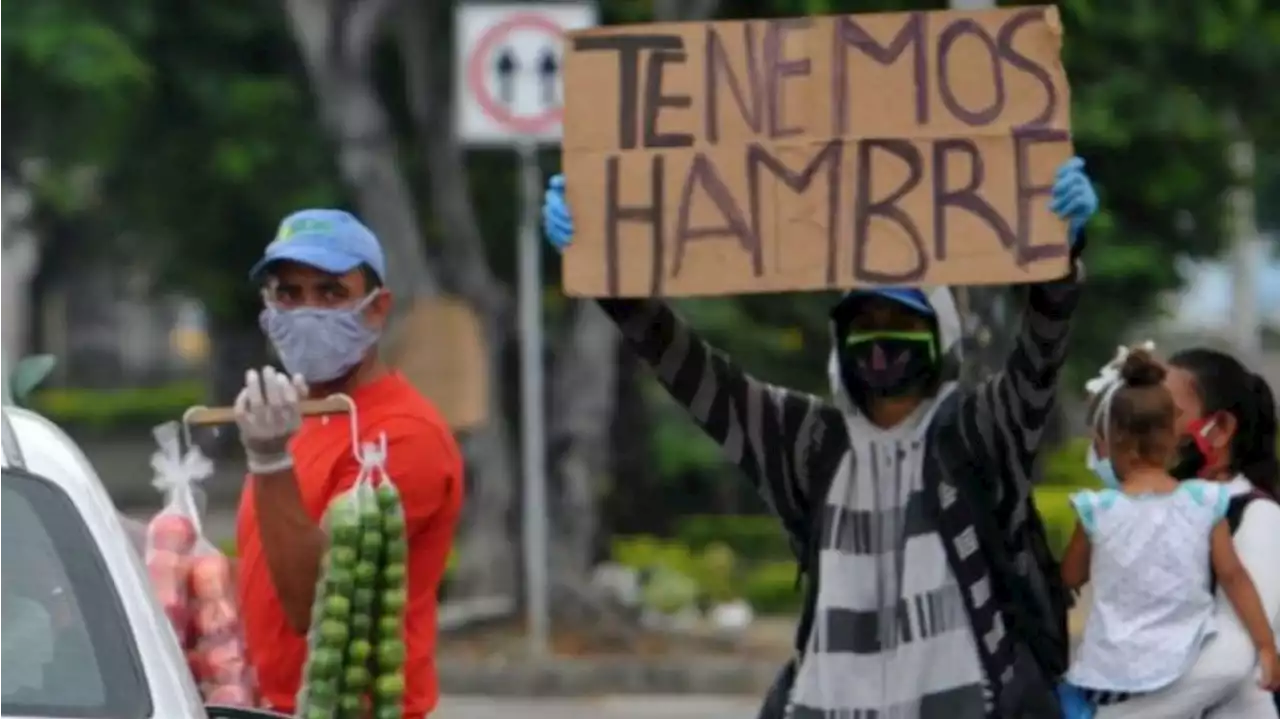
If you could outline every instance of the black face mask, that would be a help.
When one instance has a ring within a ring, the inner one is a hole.
[[[1194,441],[1189,437],[1183,437],[1177,445],[1175,462],[1169,471],[1171,476],[1179,480],[1186,480],[1200,477],[1201,472],[1206,463],[1206,458]]]
[[[907,396],[926,387],[936,379],[939,363],[936,336],[931,332],[905,332],[880,331],[851,333],[842,342],[838,355],[841,380],[854,401],[860,403],[869,399]]]

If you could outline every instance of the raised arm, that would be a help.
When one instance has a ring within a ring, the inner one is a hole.
[[[1050,207],[1068,222],[1071,234],[1071,272],[1059,280],[1025,286],[1026,302],[1015,344],[1002,369],[964,398],[965,405],[960,414],[962,439],[970,451],[993,462],[989,465],[1000,469],[992,479],[1000,481],[995,490],[1001,514],[1007,516],[1023,503],[1031,488],[1032,466],[1054,404],[1059,374],[1065,359],[1071,318],[1079,302],[1084,271],[1079,257],[1084,248],[1083,223],[1097,210],[1097,197],[1079,159],[1073,159],[1060,168]]]
[[[756,380],[696,335],[666,304],[660,301],[605,299],[599,304],[617,324],[630,347],[653,368],[659,380],[675,400],[685,407],[693,419],[750,478],[772,509],[787,523],[802,521],[809,506],[810,467],[827,465],[826,459],[837,459],[848,448],[839,411],[814,395],[788,390]]]
[[[809,505],[810,470],[842,455],[848,445],[839,411],[812,395],[789,391],[753,379],[691,331],[664,302],[654,300],[602,299],[599,305],[616,322],[629,346],[652,367],[670,395],[687,409],[696,423],[723,448],[730,460],[742,468],[772,509],[792,532],[804,531]],[[544,228],[549,241],[559,250],[571,243],[574,232],[572,215],[565,199],[563,176],[556,176],[550,181],[543,205]]]
[[[960,414],[964,439],[969,448],[993,459],[1002,471],[996,473],[1002,484],[996,488],[1000,507],[1007,507],[1009,499],[1021,500],[1030,492],[1033,462],[1040,447],[1042,436],[1056,398],[1056,387],[1066,350],[1070,320],[1079,299],[1081,271],[1078,264],[1071,275],[1059,281],[1029,286],[1020,330],[1014,347],[1000,371],[983,382],[963,399],[966,405]]]

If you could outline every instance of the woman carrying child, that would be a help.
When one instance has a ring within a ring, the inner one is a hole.
[[[1093,603],[1081,645],[1061,690],[1068,716],[1092,716],[1096,707],[1108,707],[1107,716],[1157,716],[1168,719],[1200,715],[1199,711],[1164,713],[1122,711],[1125,703],[1171,686],[1195,664],[1204,643],[1216,630],[1212,583],[1216,581],[1245,627],[1260,666],[1264,688],[1280,688],[1275,637],[1256,588],[1236,552],[1225,518],[1231,495],[1227,484],[1198,480],[1179,481],[1168,470],[1178,452],[1177,406],[1163,382],[1167,371],[1144,349],[1126,352],[1095,387],[1099,455],[1092,460],[1096,473],[1115,483],[1102,490],[1080,492],[1071,499],[1080,521],[1061,562],[1063,580],[1072,589],[1093,581]]]

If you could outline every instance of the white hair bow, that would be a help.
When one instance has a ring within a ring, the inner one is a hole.
[[[1085,388],[1093,396],[1099,398],[1093,420],[1095,427],[1107,428],[1111,401],[1117,389],[1123,385],[1120,371],[1125,361],[1134,350],[1155,351],[1154,341],[1148,340],[1130,347],[1119,346],[1115,357],[1101,368],[1098,375],[1086,383]]]
[[[1153,341],[1149,340],[1132,346],[1118,346],[1116,356],[1101,368],[1098,375],[1084,384],[1086,391],[1092,395],[1097,395],[1119,384],[1121,379],[1120,369],[1133,350],[1142,350],[1148,352],[1155,352],[1155,345]]]

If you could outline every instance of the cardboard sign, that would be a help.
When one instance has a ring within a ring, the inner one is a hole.
[[[390,360],[423,395],[430,399],[454,430],[470,429],[483,424],[487,418],[489,395],[488,355],[480,321],[470,306],[459,300],[448,298],[432,298],[417,301],[403,321]]]
[[[854,15],[776,20],[603,27],[572,33],[567,56],[564,164],[576,235],[563,264],[565,291],[576,296],[688,296],[868,286],[1013,283],[1057,278],[1068,271],[1067,231],[1047,206],[1056,168],[1073,154],[1069,128],[1069,89],[1060,58],[1062,31],[1055,8],[1031,8]]]

